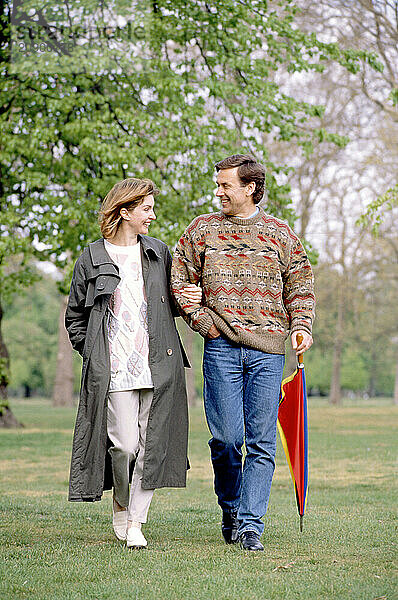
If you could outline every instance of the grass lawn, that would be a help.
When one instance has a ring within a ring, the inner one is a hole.
[[[149,543],[148,550],[129,551],[114,537],[111,525],[111,493],[107,492],[100,503],[67,503],[67,487],[74,409],[52,408],[47,400],[30,399],[13,402],[13,411],[26,426],[21,430],[0,430],[1,459],[0,507],[1,513],[1,569],[0,600],[96,600],[153,599],[260,600],[327,599],[351,600],[397,599],[396,558],[396,513],[397,501],[396,472],[397,408],[387,401],[352,402],[341,408],[330,407],[324,399],[310,399],[310,483],[304,531],[300,534],[292,484],[281,446],[278,447],[278,461],[263,538],[266,551],[262,553],[247,553],[223,543],[220,530],[220,514],[212,488],[212,475],[207,444],[208,434],[200,407],[191,410],[190,467],[187,490],[164,489],[156,492],[144,531]]]

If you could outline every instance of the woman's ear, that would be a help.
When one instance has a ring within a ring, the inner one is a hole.
[[[130,217],[128,211],[125,207],[122,207],[120,210],[120,215],[123,219],[130,220]]]

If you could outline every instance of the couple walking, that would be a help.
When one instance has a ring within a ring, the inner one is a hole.
[[[222,533],[226,543],[240,542],[242,548],[252,551],[264,550],[260,538],[264,528],[262,518],[266,512],[275,464],[277,411],[287,335],[297,353],[305,352],[312,344],[311,331],[314,307],[313,280],[310,264],[299,239],[285,223],[267,214],[258,205],[264,194],[265,170],[252,156],[236,154],[217,163],[217,193],[221,211],[196,217],[179,240],[173,260],[165,243],[147,235],[151,221],[155,219],[154,200],[158,190],[150,180],[129,178],[113,186],[99,210],[102,238],[88,245],[75,264],[65,321],[72,345],[83,357],[81,392],[73,442],[69,494],[70,501],[99,501],[104,489],[113,488],[113,526],[116,536],[130,547],[141,548],[148,545],[140,526],[145,523],[155,488],[186,486],[188,419],[184,367],[189,365],[173,319],[180,314],[205,339],[203,363],[205,412],[211,435],[210,445],[215,490],[222,513]],[[302,333],[303,341],[297,345],[297,333]],[[242,448],[245,443],[246,455],[242,465]]]

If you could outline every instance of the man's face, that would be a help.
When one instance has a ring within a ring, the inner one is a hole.
[[[255,190],[255,184],[253,183],[243,186],[237,174],[238,167],[227,169],[222,169],[218,172],[216,180],[217,186],[216,196],[221,200],[221,210],[225,215],[234,216],[245,218],[249,217],[255,210],[256,206],[253,201],[252,196]]]

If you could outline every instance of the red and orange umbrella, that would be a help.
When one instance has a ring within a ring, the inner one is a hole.
[[[302,355],[298,355],[298,367],[293,374],[282,381],[278,415],[278,428],[294,485],[300,521],[300,531],[302,531],[306,503],[308,484],[308,418],[305,373]],[[296,337],[299,346],[302,338],[300,334]]]

